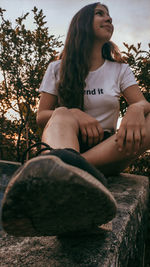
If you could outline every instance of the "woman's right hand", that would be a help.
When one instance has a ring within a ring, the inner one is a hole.
[[[82,138],[83,143],[86,143],[90,147],[97,144],[103,139],[104,133],[104,132],[100,124],[97,120],[86,113],[82,111],[81,110],[76,108],[74,108],[70,109],[71,112],[78,122],[79,123],[79,127]]]

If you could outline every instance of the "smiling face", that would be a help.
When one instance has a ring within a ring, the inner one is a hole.
[[[101,41],[99,42],[105,43],[109,41],[113,33],[114,28],[112,22],[112,20],[106,7],[100,4],[98,4],[95,9],[94,14],[93,27],[95,38],[95,39]]]

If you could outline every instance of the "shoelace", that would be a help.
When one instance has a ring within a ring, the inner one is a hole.
[[[37,148],[42,145],[42,146],[46,146],[38,150],[36,154],[34,155],[37,156],[42,153],[42,152],[47,150],[50,151],[53,149],[47,144],[43,142],[38,142],[32,145],[27,149],[25,150],[22,156],[21,163],[23,164],[25,160],[27,153],[31,150],[36,147]]]

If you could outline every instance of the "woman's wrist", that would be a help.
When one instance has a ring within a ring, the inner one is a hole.
[[[131,104],[128,108],[130,110],[136,110],[134,111],[138,110],[139,111],[140,109],[142,113],[143,111],[144,115],[147,115],[150,111],[150,103],[146,101],[139,101],[139,102]]]

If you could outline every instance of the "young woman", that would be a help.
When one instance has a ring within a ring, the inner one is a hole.
[[[44,130],[42,140],[54,148],[61,148],[70,147],[80,152],[81,147],[86,145],[86,151],[81,154],[86,160],[102,170],[105,175],[110,175],[121,171],[136,157],[150,147],[150,137],[149,133],[150,129],[150,105],[145,99],[138,86],[128,65],[120,63],[121,60],[113,44],[109,42],[113,32],[113,26],[111,17],[106,6],[97,3],[87,6],[79,11],[73,19],[69,29],[61,60],[56,61],[50,64],[43,80],[40,90],[42,92],[37,117],[37,122],[39,125],[46,126]],[[115,133],[119,109],[119,100],[120,94],[123,94],[129,105],[118,132],[104,142],[103,141],[105,130],[111,134]],[[62,107],[56,108],[57,104]]]
[[[41,95],[37,118],[37,123],[44,128],[42,137],[42,141],[51,150],[40,156],[28,161],[13,178],[5,194],[2,211],[3,228],[9,233],[19,235],[23,230],[23,235],[53,235],[85,229],[106,223],[116,215],[116,203],[113,197],[106,187],[106,179],[103,175],[107,176],[116,174],[123,170],[138,156],[150,147],[150,105],[143,96],[128,65],[123,63],[116,47],[110,40],[114,29],[108,9],[104,4],[96,3],[84,7],[73,17],[68,32],[63,52],[60,60],[50,63],[43,79],[40,89]],[[119,98],[121,94],[125,97],[129,105],[128,109],[117,132],[116,128],[119,111]],[[27,208],[22,206],[26,201]],[[12,217],[13,224],[8,220]],[[22,187],[24,192],[20,194]]]

